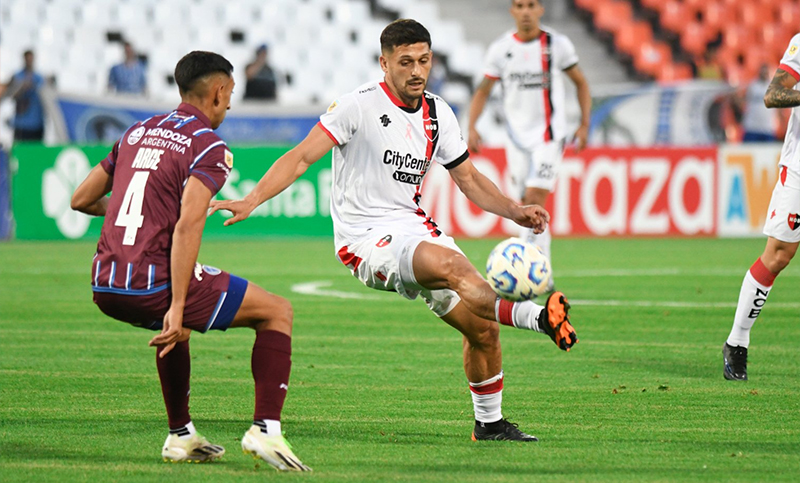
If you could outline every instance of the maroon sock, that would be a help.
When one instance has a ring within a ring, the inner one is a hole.
[[[172,350],[163,358],[159,358],[161,347],[156,352],[156,358],[158,371],[167,412],[170,430],[180,428],[191,422],[189,411],[189,401],[190,365],[189,340],[182,342],[178,342]]]
[[[291,337],[281,332],[270,330],[257,332],[252,354],[251,364],[253,376],[255,383],[255,405],[254,420],[268,419],[280,421],[281,412],[286,397],[291,366]]]

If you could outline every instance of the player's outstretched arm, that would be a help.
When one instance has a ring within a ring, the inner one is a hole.
[[[764,103],[767,108],[778,108],[795,107],[800,105],[800,91],[793,90],[797,80],[789,73],[779,67],[771,80],[764,97]]]
[[[108,200],[106,196],[112,189],[113,178],[103,169],[101,165],[97,165],[92,169],[84,180],[78,187],[73,194],[71,201],[71,209],[95,216],[105,216]]]
[[[187,182],[182,196],[180,216],[174,230],[170,261],[171,267],[171,287],[172,295],[171,304],[165,317],[162,331],[150,341],[149,345],[153,346],[166,347],[160,352],[160,357],[164,357],[172,349],[183,333],[183,315],[190,282],[194,272],[206,218],[206,212],[213,193],[196,176],[190,176]]]
[[[482,141],[481,137],[476,128],[477,121],[480,116],[491,93],[493,87],[496,80],[485,76],[477,87],[470,104],[469,117],[468,146],[471,152],[476,153],[480,152]]]
[[[459,188],[468,199],[484,210],[511,220],[523,227],[533,228],[535,233],[542,233],[549,221],[549,215],[543,207],[536,205],[521,206],[511,199],[504,195],[494,183],[476,169],[469,159],[458,166],[448,171]]]
[[[279,158],[265,174],[253,190],[243,200],[234,200],[212,201],[210,215],[219,210],[226,210],[232,213],[233,217],[225,221],[224,226],[231,225],[247,218],[256,207],[277,195],[289,186],[306,171],[309,166],[313,164],[333,148],[335,144],[317,124],[310,132],[305,139],[294,148]]]
[[[592,100],[588,82],[579,66],[577,64],[564,71],[572,81],[576,87],[577,97],[581,112],[581,123],[574,135],[574,140],[577,152],[581,151],[587,145],[590,123]]]

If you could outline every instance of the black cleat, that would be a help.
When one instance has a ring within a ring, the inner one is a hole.
[[[724,374],[725,379],[730,380],[744,381],[748,380],[747,373],[747,356],[748,350],[746,347],[732,346],[726,342],[723,346]]]
[[[505,418],[493,423],[488,423],[476,422],[472,435],[472,441],[492,440],[497,441],[510,441],[537,442],[538,438],[520,431],[517,424],[509,422]]]

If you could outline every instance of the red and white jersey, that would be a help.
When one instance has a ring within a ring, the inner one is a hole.
[[[333,182],[331,198],[331,212],[337,249],[357,240],[373,228],[401,224],[409,226],[418,225],[435,237],[440,233],[435,224],[420,207],[421,183],[434,160],[448,169],[454,168],[468,158],[468,152],[456,118],[450,106],[439,97],[426,92],[415,109],[408,106],[391,94],[385,83],[375,81],[364,85],[336,100],[320,118],[319,125],[336,144],[333,153]]]
[[[800,175],[800,107],[795,107],[791,109],[791,115],[788,124],[779,164],[788,167],[786,168]],[[791,40],[784,55],[781,60],[780,68],[787,72],[800,82],[800,34],[796,34]],[[797,91],[800,84],[796,84],[794,88]]]
[[[578,58],[573,44],[566,36],[542,26],[540,37],[527,42],[521,41],[514,31],[505,34],[490,45],[486,56],[484,75],[489,79],[500,80],[508,134],[511,141],[521,149],[531,149],[545,142],[564,140],[567,136],[566,103],[563,71],[577,64]]]

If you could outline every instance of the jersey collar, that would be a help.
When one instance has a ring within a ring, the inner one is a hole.
[[[184,102],[178,106],[176,110],[190,114],[194,116],[202,123],[208,128],[211,128],[211,124],[210,121],[205,114],[201,112],[198,108],[188,103]]]
[[[402,110],[409,113],[414,113],[418,111],[422,105],[423,100],[421,99],[416,108],[409,106],[392,94],[385,82],[380,82],[380,86],[392,102],[394,104]]]

